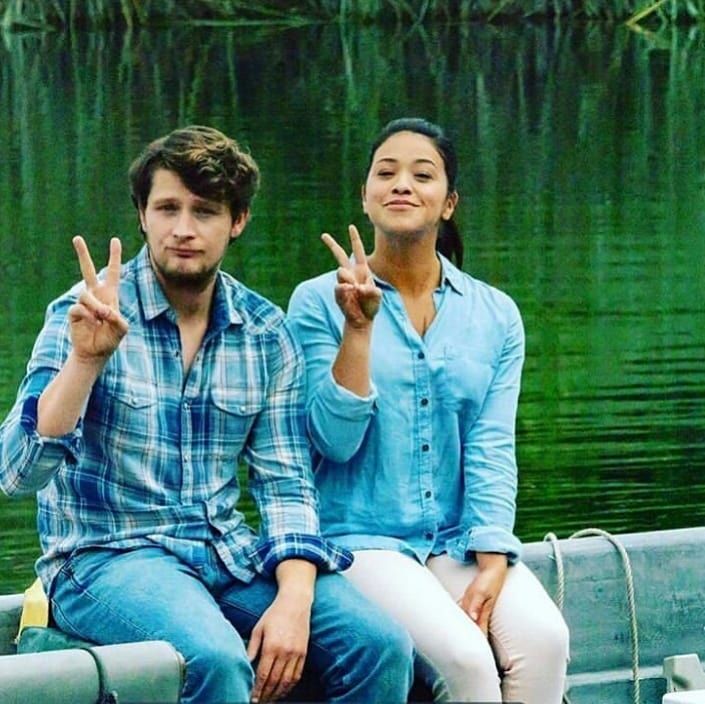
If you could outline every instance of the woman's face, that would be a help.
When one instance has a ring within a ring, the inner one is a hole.
[[[362,192],[363,208],[376,230],[386,234],[405,234],[421,236],[437,232],[440,220],[450,218],[454,210],[458,197],[456,192],[448,193],[448,182],[442,157],[429,137],[412,132],[404,131],[393,135],[383,142],[373,155],[372,163]]]

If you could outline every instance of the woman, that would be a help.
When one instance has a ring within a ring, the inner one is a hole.
[[[327,536],[355,552],[354,565],[344,573],[362,592],[385,608],[408,629],[431,676],[429,682],[436,700],[558,704],[562,696],[568,652],[568,632],[561,615],[532,573],[520,561],[520,543],[513,533],[517,479],[514,427],[524,353],[524,333],[518,308],[507,295],[459,271],[442,252],[462,258],[462,247],[451,217],[459,200],[455,187],[457,160],[453,146],[438,126],[413,117],[389,122],[373,145],[362,195],[362,207],[374,228],[374,250],[367,258],[356,227],[350,226],[352,260],[330,235],[322,235],[340,268],[299,285],[291,298],[289,314],[305,350],[308,380],[308,424],[316,456],[316,482],[320,492],[322,526]]]

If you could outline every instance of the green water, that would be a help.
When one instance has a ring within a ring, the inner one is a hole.
[[[265,176],[250,225],[228,256],[227,269],[284,307],[295,283],[333,266],[318,238],[322,230],[343,234],[349,221],[364,225],[358,194],[369,141],[386,119],[416,113],[446,125],[455,135],[461,157],[460,214],[467,249],[465,270],[510,292],[522,310],[527,331],[527,359],[518,425],[520,484],[517,532],[525,540],[539,539],[550,529],[562,536],[589,525],[617,532],[699,525],[705,520],[705,129],[705,47],[703,35],[694,30],[652,36],[609,27],[496,26],[357,28],[330,25],[264,33],[253,29],[173,29],[136,34],[0,35],[0,317],[0,416],[9,409],[47,303],[79,276],[69,239],[83,233],[99,260],[105,256],[108,236],[120,235],[129,256],[141,246],[124,179],[128,164],[145,142],[187,122],[212,123],[250,146]],[[0,593],[18,590],[30,581],[37,551],[33,500],[0,500]]]

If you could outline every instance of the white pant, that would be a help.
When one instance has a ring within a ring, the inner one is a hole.
[[[538,580],[524,564],[519,563],[509,568],[505,583],[496,603],[489,622],[489,640],[456,602],[477,573],[477,566],[462,564],[445,555],[430,558],[425,567],[409,556],[389,550],[356,550],[354,564],[343,573],[366,596],[384,608],[409,630],[420,656],[437,672],[436,682],[431,682],[435,701],[478,702],[520,702],[524,704],[559,704],[562,697],[568,658],[568,629],[559,611]]]

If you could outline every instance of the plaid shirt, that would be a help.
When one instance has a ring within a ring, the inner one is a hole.
[[[36,568],[46,588],[73,550],[94,546],[121,548],[158,544],[180,555],[188,554],[190,546],[211,544],[234,577],[249,582],[256,572],[269,575],[282,559],[303,558],[326,570],[345,569],[353,559],[349,553],[325,541],[319,534],[316,492],[313,488],[304,417],[305,370],[302,355],[280,310],[223,272],[218,273],[209,328],[188,373],[184,375],[177,319],[154,275],[146,249],[123,266],[120,288],[120,310],[131,327],[96,382],[76,430],[60,438],[41,437],[36,430],[38,397],[63,365],[71,346],[67,313],[84,284],[80,283],[50,305],[14,406],[0,429],[0,485],[7,494],[37,493],[39,534],[43,552]],[[241,459],[249,466],[249,486],[261,515],[261,536],[255,534],[235,506],[241,493],[236,470]]]

